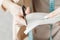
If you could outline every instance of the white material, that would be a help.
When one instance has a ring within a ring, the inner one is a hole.
[[[26,17],[28,24],[26,30],[23,32],[26,34],[37,26],[39,25],[48,24],[53,24],[59,21],[60,21],[60,14],[59,14],[52,18],[47,19],[43,19],[45,18],[43,17],[47,15],[47,13],[32,13],[26,16]]]

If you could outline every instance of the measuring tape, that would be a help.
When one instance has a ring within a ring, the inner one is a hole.
[[[50,0],[50,12],[54,11],[55,5],[55,0]],[[50,40],[52,40],[52,29],[53,25],[51,23],[50,28]]]

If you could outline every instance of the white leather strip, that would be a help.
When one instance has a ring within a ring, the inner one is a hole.
[[[43,17],[47,15],[47,13],[32,13],[26,16],[26,17],[28,24],[26,30],[23,32],[26,34],[33,29],[39,25],[48,24],[53,24],[59,21],[60,21],[60,14],[59,14],[52,18],[47,19],[43,19],[45,18]]]

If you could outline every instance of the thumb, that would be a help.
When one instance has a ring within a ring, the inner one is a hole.
[[[30,12],[30,7],[27,7],[26,11],[24,12],[27,14],[31,13]]]

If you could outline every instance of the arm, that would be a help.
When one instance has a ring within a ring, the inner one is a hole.
[[[60,7],[58,8],[49,14],[44,17],[45,18],[52,18],[58,14],[60,13]]]

